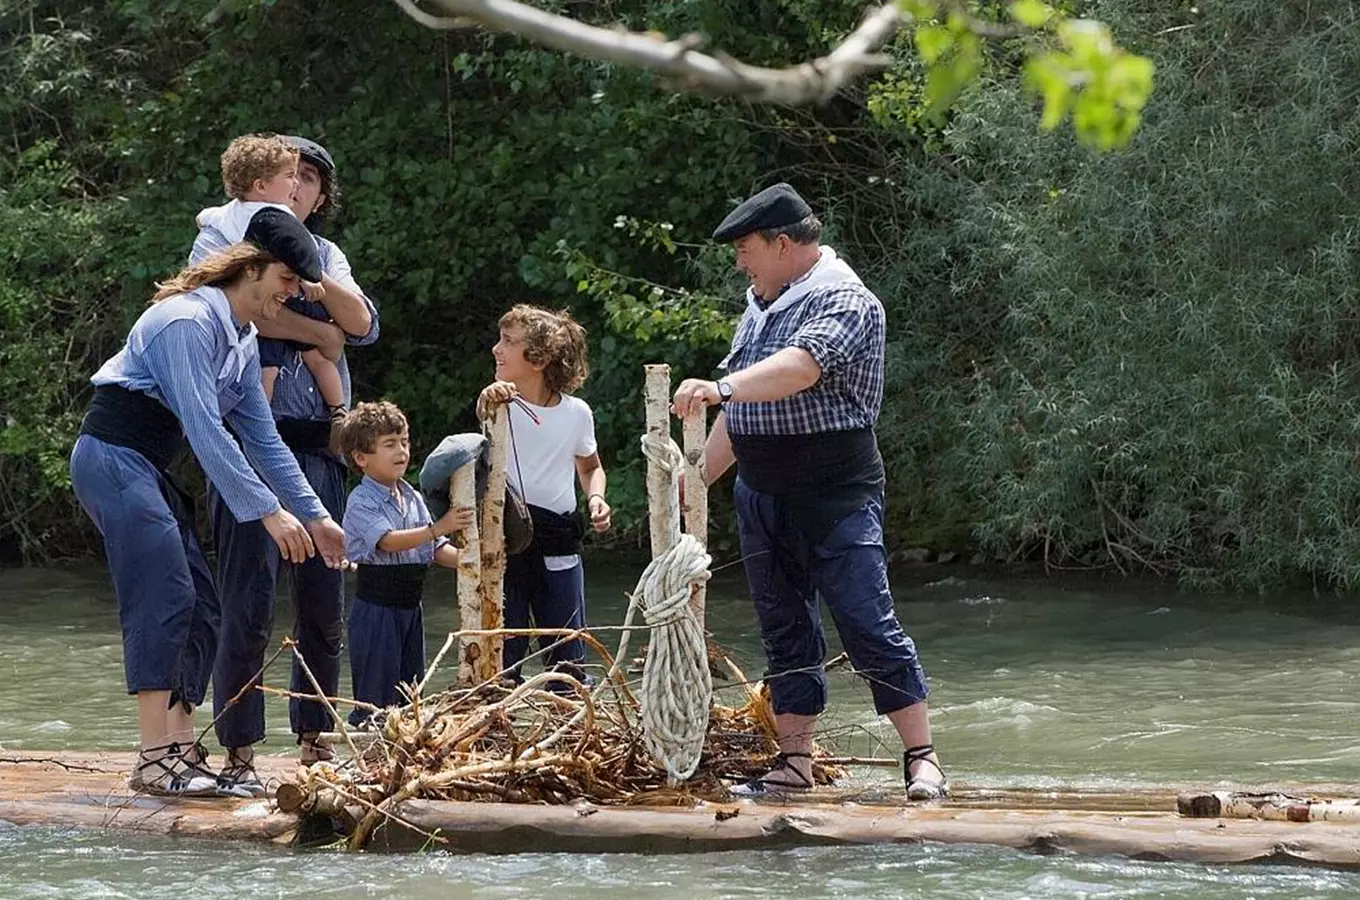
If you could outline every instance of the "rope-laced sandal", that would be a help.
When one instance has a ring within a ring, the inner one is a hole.
[[[811,753],[795,751],[788,751],[777,754],[773,765],[764,775],[732,787],[728,790],[733,796],[755,798],[795,793],[805,793],[812,790],[815,785],[811,778],[792,765],[789,760],[796,758],[812,759]],[[772,778],[770,776],[789,776]]]
[[[129,779],[129,787],[136,791],[165,797],[200,797],[219,796],[216,776],[202,767],[199,756],[206,761],[206,752],[197,744],[184,749],[178,742],[144,749],[139,754],[139,762]],[[147,756],[154,753],[162,754],[151,758]]]
[[[263,797],[267,791],[253,764],[253,753],[249,758],[238,755],[236,748],[228,749],[226,763],[217,777],[219,789],[224,795],[245,798]]]
[[[933,744],[926,744],[906,749],[904,753],[904,779],[906,786],[907,799],[911,801],[924,801],[944,799],[949,796],[949,786],[947,777],[938,762],[931,758],[934,751]],[[919,773],[915,776],[911,775],[910,765],[920,760],[939,774],[939,778],[925,777]]]
[[[300,759],[304,766],[308,766],[324,762],[331,762],[336,758],[331,745],[323,740],[318,736],[314,738],[306,738],[299,734],[298,741],[300,748]]]

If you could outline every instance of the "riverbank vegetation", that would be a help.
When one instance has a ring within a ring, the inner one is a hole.
[[[497,316],[516,301],[568,306],[590,327],[593,373],[583,393],[593,404],[620,523],[643,522],[641,364],[664,360],[678,377],[712,372],[742,303],[729,252],[705,239],[734,201],[776,179],[792,181],[824,215],[831,242],[882,296],[890,319],[888,387],[879,435],[888,468],[892,543],[1052,565],[1150,570],[1194,582],[1255,586],[1300,577],[1337,589],[1360,584],[1360,477],[1351,459],[1360,437],[1354,256],[1360,200],[1355,154],[1360,126],[1360,10],[1352,3],[1090,1],[1064,10],[1104,21],[1125,48],[1155,63],[1156,88],[1126,148],[1098,153],[1066,128],[1042,129],[1043,101],[1027,88],[1024,63],[1035,37],[980,44],[974,80],[945,115],[927,107],[928,70],[909,32],[890,43],[891,67],[859,79],[823,106],[790,108],[671,91],[658,76],[540,49],[516,37],[421,28],[391,4],[306,0],[225,4],[228,14],[205,26],[206,0],[101,3],[0,2],[0,138],[0,546],[30,562],[93,553],[96,545],[66,486],[65,461],[95,367],[114,351],[153,287],[185,258],[196,210],[221,201],[216,158],[233,134],[264,129],[304,134],[326,143],[339,163],[345,211],[330,229],[382,311],[382,341],[350,355],[360,398],[389,397],[409,412],[419,453],[442,437],[488,377]],[[583,12],[568,3],[551,7],[673,35],[698,31],[755,64],[784,65],[823,54],[856,25],[864,8],[853,2],[682,0],[647,5],[624,1]],[[718,491],[714,526],[728,519]]]

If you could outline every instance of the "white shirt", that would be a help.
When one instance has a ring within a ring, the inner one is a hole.
[[[234,199],[222,206],[206,208],[200,211],[196,218],[196,223],[200,230],[217,229],[230,244],[242,241],[254,214],[263,208],[276,208],[295,215],[288,205],[261,201],[243,201]]]
[[[520,492],[526,503],[558,513],[568,513],[577,509],[576,488],[576,458],[592,456],[597,450],[592,411],[584,401],[564,393],[556,406],[544,407],[527,404],[540,421],[536,424],[526,410],[517,403],[509,403],[511,440],[507,461],[507,478]],[[548,570],[558,571],[574,567],[579,561],[579,555],[544,557]]]

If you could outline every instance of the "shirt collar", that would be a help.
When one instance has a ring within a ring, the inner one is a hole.
[[[410,487],[403,479],[399,479],[394,486],[390,488],[377,481],[368,475],[364,475],[361,483],[366,486],[366,489],[376,497],[380,496],[389,502],[396,504],[396,494],[400,493],[405,500],[405,491]]]
[[[816,261],[804,273],[781,286],[774,298],[768,299],[757,296],[753,298],[762,308],[766,308],[791,288],[807,280],[817,268],[823,259],[819,249],[819,255]]]
[[[219,377],[227,376],[235,370],[233,378],[238,381],[243,375],[245,366],[257,351],[256,335],[258,330],[253,322],[243,326],[238,323],[231,309],[230,302],[223,291],[215,287],[203,286],[192,292],[204,300],[213,313],[228,344],[228,353]]]

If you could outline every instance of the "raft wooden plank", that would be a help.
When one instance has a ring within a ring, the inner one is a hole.
[[[957,799],[942,805],[906,807],[894,792],[834,790],[796,801],[710,804],[691,809],[457,803],[408,800],[399,813],[418,828],[441,831],[454,851],[513,852],[535,851],[670,852],[767,848],[802,844],[949,843],[987,844],[1025,850],[1213,863],[1287,861],[1346,867],[1360,867],[1360,826],[1353,823],[1181,818],[1176,811],[1177,787],[1123,791],[1084,791],[1072,789],[962,788]],[[299,825],[296,817],[277,812],[265,801],[209,800],[168,801],[129,793],[124,780],[133,763],[132,753],[0,751],[0,821],[21,825],[100,828],[233,841],[290,841]],[[387,828],[378,834],[378,847],[404,851],[425,843],[418,835]],[[292,759],[262,756],[258,758],[263,778],[280,780],[296,770]],[[1303,796],[1355,796],[1355,786],[1277,786]]]

